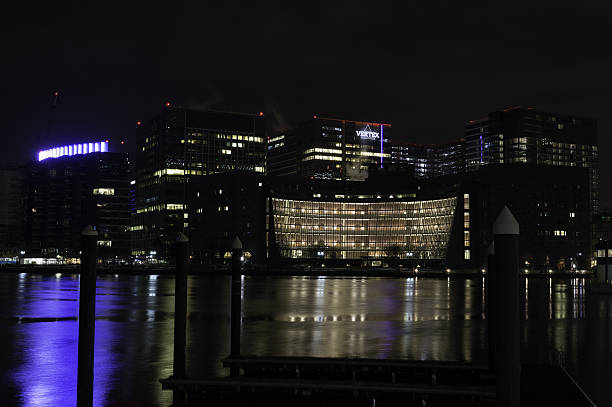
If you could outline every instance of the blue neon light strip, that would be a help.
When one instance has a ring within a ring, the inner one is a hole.
[[[381,167],[382,169],[383,161],[383,137],[384,139],[383,133],[383,129],[384,125],[382,124],[381,123],[380,132],[380,151],[381,155],[380,158]]]
[[[61,146],[39,151],[38,156],[38,161],[42,161],[49,158],[57,158],[65,156],[83,155],[98,152],[108,152],[108,141],[103,141],[101,142],[76,144]]]

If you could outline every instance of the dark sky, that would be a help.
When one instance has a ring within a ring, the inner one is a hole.
[[[298,2],[200,1],[189,4],[178,2],[98,2],[96,6],[62,5],[58,2],[29,2],[2,14],[3,80],[2,104],[4,148],[1,155],[4,162],[31,158],[41,136],[43,144],[109,138],[113,143],[129,138],[137,120],[150,118],[168,100],[176,104],[224,110],[267,113],[271,132],[316,115],[392,123],[394,139],[418,142],[441,142],[462,136],[464,123],[498,109],[519,105],[599,119],[603,205],[612,206],[610,186],[612,145],[607,136],[611,132],[612,48],[612,6],[608,2],[588,3],[549,1],[526,2],[430,1],[413,2],[355,1]],[[51,94],[57,89],[61,94],[51,130],[45,132],[49,122]]]

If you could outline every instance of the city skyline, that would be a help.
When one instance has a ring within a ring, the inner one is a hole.
[[[533,5],[473,5],[430,3],[423,7],[381,3],[368,7],[310,2],[307,6],[188,5],[128,4],[119,9],[93,10],[46,4],[33,10],[17,9],[7,28],[16,35],[8,43],[7,82],[0,102],[5,116],[5,160],[29,157],[42,139],[47,146],[79,141],[130,140],[137,122],[153,116],[166,101],[183,106],[258,113],[265,112],[272,131],[284,129],[314,115],[391,123],[395,140],[419,143],[442,143],[462,136],[465,122],[486,116],[490,112],[517,105],[598,119],[602,157],[610,155],[612,145],[605,136],[612,131],[609,95],[612,86],[607,78],[611,60],[599,45],[612,16],[608,3],[567,7],[558,2]],[[606,186],[612,172],[612,164],[602,160],[602,207],[612,207],[612,194]],[[56,109],[51,109],[54,91],[60,91]]]

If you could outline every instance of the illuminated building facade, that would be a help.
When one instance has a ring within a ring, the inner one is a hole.
[[[454,232],[457,228],[454,214],[458,203],[456,196],[440,198],[427,197],[419,192],[418,184],[409,181],[400,184],[379,182],[374,177],[360,183],[331,180],[311,180],[298,177],[279,177],[232,173],[203,177],[190,183],[189,233],[191,238],[195,265],[227,261],[233,238],[237,235],[254,263],[283,263],[318,262],[324,260],[326,264],[379,265],[400,262],[406,266],[445,264],[450,241],[458,241],[463,238]]]
[[[135,212],[132,218],[132,254],[138,256],[156,255],[161,258],[169,258],[169,251],[178,233],[189,229],[188,211],[190,204],[188,196],[188,186],[192,179],[202,176],[234,171],[244,171],[265,174],[265,118],[261,115],[194,110],[167,105],[162,112],[151,120],[140,124],[137,129],[137,144],[135,172]]]
[[[414,167],[414,176],[421,178],[428,178],[447,175],[457,174],[461,174],[465,172],[465,162],[463,152],[463,140],[441,144],[393,143],[390,149],[392,163],[407,164]]]
[[[482,119],[469,121],[465,127],[465,149],[466,171],[473,171],[489,164],[510,164],[514,163],[589,168],[591,202],[591,210],[593,214],[599,213],[599,168],[597,134],[597,121],[589,118],[558,114],[519,107],[491,113]]]
[[[295,128],[270,138],[267,142],[267,154],[268,174],[278,176],[293,176],[320,179],[355,181],[362,181],[367,178],[368,166],[373,164],[381,165],[390,159],[389,140],[389,135],[391,128],[389,124],[322,118],[316,116],[310,120],[302,123]]]
[[[445,260],[457,201],[456,197],[435,200],[415,201],[403,196],[385,196],[383,201],[374,198],[360,200],[358,195],[350,198],[341,198],[331,201],[271,198],[271,207],[275,244],[281,257],[294,259],[307,258],[354,260],[379,259]]]
[[[32,258],[48,258],[71,259],[78,258],[80,249],[80,235],[83,228],[90,223],[98,232],[98,255],[105,260],[126,258],[129,254],[129,194],[131,174],[127,153],[108,152],[107,142],[94,143],[78,144],[69,146],[81,146],[80,153],[78,147],[70,154],[70,149],[64,146],[48,150],[50,155],[43,157],[39,152],[39,161],[30,163],[27,168],[26,235],[26,256]],[[87,146],[87,152],[83,152],[83,146]]]

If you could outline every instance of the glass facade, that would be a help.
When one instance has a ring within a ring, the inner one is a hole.
[[[275,242],[281,256],[287,258],[319,258],[342,259],[383,258],[441,260],[445,259],[457,201],[456,197],[423,201],[361,202],[349,202],[309,201],[272,198],[272,208]]]

